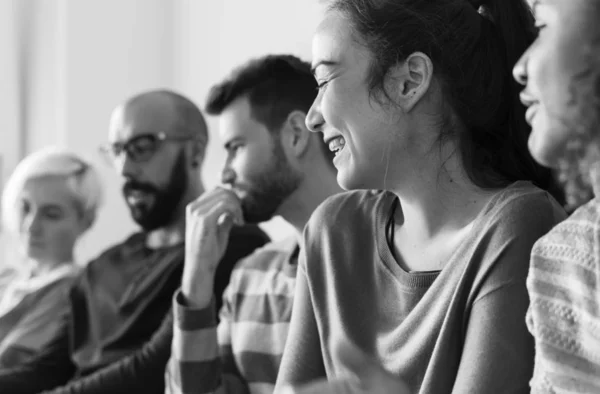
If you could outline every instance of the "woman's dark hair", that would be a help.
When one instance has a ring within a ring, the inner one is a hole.
[[[411,54],[418,51],[429,55],[434,65],[434,72],[451,109],[446,119],[448,124],[440,137],[440,141],[450,138],[456,138],[461,159],[470,179],[479,187],[488,188],[504,187],[517,180],[529,180],[547,189],[552,178],[549,171],[537,165],[528,152],[527,142],[530,129],[523,118],[525,110],[518,97],[520,89],[511,74],[512,67],[535,38],[534,20],[531,12],[524,0],[496,0],[480,1],[458,0],[331,0],[330,10],[341,12],[349,21],[358,42],[369,48],[373,56],[368,82],[372,97],[384,92],[385,79],[391,67],[404,60]]]

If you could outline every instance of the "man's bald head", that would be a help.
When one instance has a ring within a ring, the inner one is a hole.
[[[188,99],[174,92],[165,90],[154,90],[138,94],[130,98],[114,110],[110,122],[108,150],[118,172],[124,178],[123,195],[135,221],[148,232],[174,222],[184,211],[185,205],[198,196],[202,189],[201,180],[198,174],[208,140],[207,127],[203,116],[198,107]]]
[[[199,109],[191,100],[173,91],[161,89],[143,92],[131,97],[113,111],[110,127],[111,133],[111,140],[121,139],[113,135],[126,127],[124,126],[134,119],[138,129],[146,131],[162,131],[166,133],[189,133],[196,136],[200,156],[204,156],[204,152],[208,143],[208,131],[204,117]]]

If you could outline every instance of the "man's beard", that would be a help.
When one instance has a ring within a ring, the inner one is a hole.
[[[165,226],[172,222],[186,190],[187,189],[188,177],[185,165],[184,154],[181,153],[173,166],[170,177],[169,183],[163,188],[158,188],[152,184],[130,180],[125,183],[123,187],[123,194],[125,198],[133,219],[144,231],[148,232]],[[137,204],[133,205],[128,202],[128,197],[131,193],[138,191],[148,195],[152,198],[151,202],[144,204]]]
[[[297,189],[301,181],[301,177],[296,170],[292,168],[285,155],[279,141],[275,139],[274,143],[272,159],[266,170],[256,177],[249,179],[250,188],[245,190],[247,194],[242,199],[242,209],[245,222],[250,223],[260,223],[271,219],[284,201]]]

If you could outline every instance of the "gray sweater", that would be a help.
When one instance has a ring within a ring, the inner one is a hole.
[[[494,196],[475,220],[471,234],[457,249],[440,272],[406,272],[396,262],[388,245],[384,230],[396,197],[392,193],[359,191],[332,197],[315,212],[305,231],[305,246],[301,255],[296,287],[294,313],[278,379],[276,392],[284,384],[297,385],[324,378],[332,379],[359,374],[345,363],[338,351],[344,343],[350,343],[375,359],[390,373],[406,382],[413,393],[431,394],[464,393],[528,393],[528,383],[533,371],[534,343],[525,323],[528,300],[526,281],[532,244],[565,216],[562,209],[548,194],[526,182],[518,182]]]

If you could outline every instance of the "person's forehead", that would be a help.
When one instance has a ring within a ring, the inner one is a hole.
[[[322,62],[333,61],[337,63],[342,63],[346,59],[350,57],[350,53],[354,53],[357,48],[354,36],[348,20],[339,12],[328,12],[317,28],[312,40],[312,65],[313,71],[317,71],[316,66]]]
[[[121,106],[114,111],[111,117],[109,129],[109,141],[121,141],[128,140],[140,134],[162,132],[169,133],[173,132],[177,122],[176,112],[174,106],[170,103],[165,101],[147,100],[146,101],[128,105]]]
[[[22,199],[26,199],[40,205],[52,205],[65,206],[72,202],[75,198],[68,184],[67,178],[63,176],[57,176],[49,175],[47,176],[34,177],[26,181],[20,194]]]
[[[250,136],[258,128],[263,127],[261,123],[256,120],[252,115],[252,109],[247,96],[241,96],[233,101],[222,113],[219,118],[219,134],[222,140],[225,142],[234,138],[244,136]]]

